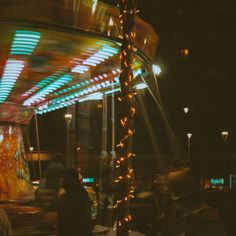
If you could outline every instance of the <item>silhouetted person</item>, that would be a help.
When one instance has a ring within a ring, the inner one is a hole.
[[[58,190],[60,186],[59,181],[63,171],[64,171],[65,167],[64,168],[63,158],[62,154],[58,153],[56,154],[55,154],[50,162],[47,166],[46,175],[46,179],[45,188],[53,189]]]
[[[78,173],[75,169],[69,168],[63,172],[62,179],[62,186],[65,190],[65,194],[62,197],[59,203],[58,214],[58,219],[57,236],[90,236],[92,230],[91,213],[91,209],[89,197],[87,191],[84,189],[79,180]]]

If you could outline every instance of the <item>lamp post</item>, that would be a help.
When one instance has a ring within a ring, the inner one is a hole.
[[[188,133],[186,134],[187,136],[187,140],[188,154],[188,160],[190,160],[191,148],[191,141],[192,133]]]
[[[185,130],[187,129],[188,131],[189,127],[189,114],[188,114],[190,110],[189,107],[185,107],[184,106],[183,111],[185,115],[184,120],[185,125],[183,126],[185,126]],[[188,132],[187,134],[186,132],[187,138],[187,159],[190,160],[191,148],[191,141],[192,133]]]
[[[225,169],[225,176],[227,176],[228,172],[228,163],[226,153],[226,144],[229,133],[229,132],[225,130],[221,132],[221,136],[222,136],[224,142],[223,153],[224,157]]]
[[[69,138],[70,131],[69,126],[72,118],[72,114],[68,113],[67,112],[64,116],[64,117],[66,121],[67,129],[66,127],[67,133],[66,131],[67,135],[66,139],[67,141],[66,149],[67,157],[67,163],[66,161],[67,167],[71,167],[72,166],[72,162],[70,158],[70,151],[69,147],[70,141],[70,136]]]
[[[226,143],[229,133],[228,131],[222,131],[221,134],[224,141]]]
[[[29,146],[30,156],[30,161],[33,173],[33,178],[35,179],[36,178],[36,174],[35,167],[33,160],[33,154],[34,148],[32,145],[30,148]]]

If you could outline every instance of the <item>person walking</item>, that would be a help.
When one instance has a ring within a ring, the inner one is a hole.
[[[78,172],[72,168],[68,168],[63,172],[61,182],[62,186],[65,190],[64,194],[59,201],[58,210],[57,236],[92,236],[92,230],[91,209],[89,197],[87,191],[83,187],[79,179]]]

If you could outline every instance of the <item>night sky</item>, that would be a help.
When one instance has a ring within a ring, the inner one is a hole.
[[[221,131],[226,128],[229,132],[228,142],[232,150],[236,141],[236,125],[235,121],[236,117],[235,105],[236,97],[234,90],[235,89],[236,61],[235,57],[236,49],[235,43],[236,37],[236,2],[231,0],[213,0],[187,1],[183,0],[177,1],[165,0],[147,0],[143,1],[139,1],[141,17],[153,25],[160,39],[155,61],[163,68],[163,73],[159,78],[160,91],[169,120],[180,142],[183,143],[186,139],[185,132],[189,131],[193,133],[192,140],[199,149],[204,138],[207,147],[213,151],[218,149],[219,145],[222,145]],[[185,116],[182,109],[186,106],[190,108],[190,112]],[[189,55],[185,56],[181,55],[181,49],[188,49]]]

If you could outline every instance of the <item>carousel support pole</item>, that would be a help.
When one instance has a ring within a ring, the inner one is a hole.
[[[73,166],[74,162],[71,155],[69,154],[71,154],[70,149],[70,125],[73,115],[69,112],[64,115],[66,122],[66,166],[69,167],[75,167]]]
[[[104,165],[108,157],[107,148],[107,95],[104,94],[103,97],[103,109],[102,126],[102,149],[100,157],[100,181],[102,181],[102,176]]]
[[[110,155],[111,153],[111,167],[113,171],[114,168],[114,161],[116,157],[115,146],[115,98],[114,93],[113,91],[111,98],[111,117],[112,133],[112,137],[111,150]],[[112,88],[113,90],[114,86],[113,84]]]
[[[38,158],[39,174],[39,179],[41,179],[42,173],[41,159],[40,154],[40,148],[39,135],[38,122],[37,118],[37,114],[35,112],[35,125],[36,131],[37,147]]]
[[[105,167],[107,164],[108,157],[107,148],[107,95],[104,94],[103,96],[102,117],[102,148],[100,158],[99,178],[99,199],[100,217],[102,222],[101,223],[105,224],[106,222],[106,212],[105,205],[106,193],[104,190],[106,186],[105,187],[106,181],[104,178],[104,173]]]
[[[109,175],[109,184],[110,190],[108,198],[108,208],[109,222],[109,226],[115,225],[114,224],[114,210],[113,212],[114,204],[114,191],[113,193],[114,185],[114,165],[116,157],[115,146],[115,105],[115,98],[114,93],[112,93],[111,98],[111,146],[110,157],[111,157],[110,161],[109,165],[110,163],[109,170],[110,168]],[[112,85],[112,89],[114,89],[114,85]]]
[[[34,163],[33,156],[34,147],[30,146],[29,148],[30,154],[30,161],[32,169],[33,174],[33,178],[31,179],[35,179],[36,175],[36,172]]]
[[[130,199],[132,196],[130,185],[130,179],[132,174],[131,163],[131,159],[134,155],[132,152],[132,139],[134,132],[133,125],[133,121],[135,110],[133,99],[134,94],[132,92],[133,66],[133,53],[135,50],[134,45],[135,33],[133,29],[135,18],[137,12],[136,7],[135,0],[121,0],[119,5],[120,9],[120,20],[123,33],[121,51],[121,70],[120,77],[121,93],[119,98],[121,110],[120,126],[121,138],[117,146],[119,154],[115,164],[118,175],[115,180],[117,193],[116,196],[116,203],[114,207],[116,210],[116,216],[117,236],[129,236],[129,231],[131,218],[130,211]]]

